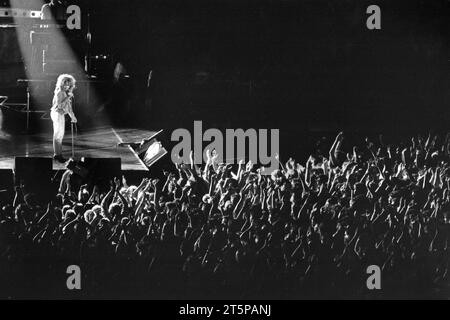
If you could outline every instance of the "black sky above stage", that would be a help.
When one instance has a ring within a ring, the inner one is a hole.
[[[269,1],[177,1],[171,0],[141,1],[97,0],[93,1],[71,1],[80,4],[83,14],[89,12],[94,52],[114,54],[114,62],[121,61],[132,78],[127,97],[135,104],[145,104],[145,85],[149,69],[153,70],[153,101],[148,114],[136,113],[129,115],[175,126],[192,126],[192,120],[202,120],[211,126],[224,127],[284,128],[304,132],[348,130],[379,132],[448,130],[449,108],[449,73],[450,69],[449,30],[450,2],[442,0],[422,1],[363,1],[359,0]],[[375,3],[381,7],[381,30],[366,29],[367,7]]]

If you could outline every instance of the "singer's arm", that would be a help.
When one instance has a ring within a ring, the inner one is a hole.
[[[68,113],[70,117],[72,122],[75,123],[77,123],[77,119],[72,109],[72,105],[70,103],[69,108],[69,113]]]
[[[58,107],[62,107],[65,103],[70,102],[70,101],[73,96],[73,94],[69,95],[62,91],[60,91],[57,96],[57,101]]]
[[[68,109],[68,113],[70,117],[72,122],[75,123],[77,123],[77,119],[73,111],[72,104],[72,100],[69,101]],[[73,97],[73,94],[70,94],[69,97]]]

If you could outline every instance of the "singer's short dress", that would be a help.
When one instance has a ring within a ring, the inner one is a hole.
[[[64,102],[62,102],[68,95],[64,91],[60,91],[57,95],[54,96],[52,103],[51,114],[51,118],[53,122],[53,136],[55,140],[62,142],[64,136],[65,126],[65,115],[68,114],[71,106],[70,98]]]

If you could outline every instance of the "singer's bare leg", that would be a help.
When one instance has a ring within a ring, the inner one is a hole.
[[[51,116],[53,123],[53,139],[54,159],[60,162],[65,162],[66,159],[63,158],[62,153],[62,143],[64,135],[65,125],[65,116],[58,113],[54,111],[51,112]]]

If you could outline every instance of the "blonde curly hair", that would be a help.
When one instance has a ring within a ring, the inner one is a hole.
[[[54,94],[57,95],[62,89],[62,87],[66,81],[69,81],[72,91],[75,87],[76,81],[74,77],[72,75],[68,74],[62,74],[58,76],[55,88]]]

